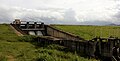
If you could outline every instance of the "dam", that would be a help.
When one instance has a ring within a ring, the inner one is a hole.
[[[103,59],[103,61],[109,60],[110,61],[119,61],[120,59],[120,39],[116,37],[110,37],[106,38],[102,37],[96,37],[90,40],[86,40],[83,38],[82,38],[79,36],[66,32],[63,31],[55,28],[49,25],[47,25],[42,22],[26,21],[21,21],[18,19],[17,19],[12,23],[11,24],[13,27],[24,35],[34,35],[39,37],[35,38],[35,41],[39,43],[46,44],[58,44],[66,47],[72,50],[73,51],[75,51],[80,54],[84,54],[86,56],[93,57],[97,57],[101,59]],[[40,37],[41,36],[43,37]]]

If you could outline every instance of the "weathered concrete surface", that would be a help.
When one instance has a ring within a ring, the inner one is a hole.
[[[23,34],[18,31],[11,25],[10,26],[13,30],[18,36],[23,36]]]

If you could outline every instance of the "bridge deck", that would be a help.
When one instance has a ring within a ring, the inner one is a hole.
[[[30,28],[32,29],[22,29],[20,30],[27,31],[35,31],[46,30],[44,28],[38,29]]]

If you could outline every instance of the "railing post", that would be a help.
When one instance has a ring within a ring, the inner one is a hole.
[[[34,22],[34,27],[36,30],[37,26],[37,22]]]

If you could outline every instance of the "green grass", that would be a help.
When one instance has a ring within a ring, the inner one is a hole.
[[[43,46],[39,46],[39,49],[37,45],[37,48],[36,45],[34,43],[28,42],[32,40],[31,37],[32,36],[26,36],[20,37],[20,36],[18,37],[13,31],[10,27],[10,26],[5,24],[3,25],[4,24],[0,25],[0,61],[13,61],[11,60],[19,61],[97,61],[94,59],[89,59],[81,57],[75,53],[72,53],[68,51],[69,52],[65,52],[64,49],[65,47],[57,45],[48,45],[44,47]]]
[[[10,27],[9,25],[5,24],[1,25],[3,24],[0,24],[0,41],[16,41],[16,40],[18,37]]]
[[[79,25],[80,26],[68,25],[55,25],[53,26],[61,30],[72,33],[73,34],[74,34],[86,39],[90,39],[96,37],[96,36],[100,37],[98,36],[103,37],[110,37],[108,36],[120,37],[120,26],[90,26],[84,25],[86,26],[82,25],[81,26]]]

